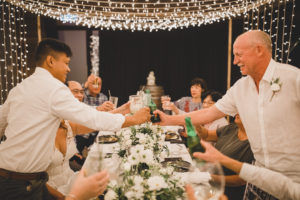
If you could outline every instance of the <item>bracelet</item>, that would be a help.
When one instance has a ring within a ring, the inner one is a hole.
[[[73,199],[74,200],[78,200],[78,198],[73,194],[68,194],[67,197],[69,197]]]

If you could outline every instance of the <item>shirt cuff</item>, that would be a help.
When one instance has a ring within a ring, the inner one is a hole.
[[[243,163],[239,176],[246,181],[250,180],[249,179],[249,177],[252,177],[255,172],[255,166],[251,165],[247,163]]]

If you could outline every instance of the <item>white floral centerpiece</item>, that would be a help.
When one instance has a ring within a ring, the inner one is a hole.
[[[168,148],[164,144],[165,137],[164,136],[163,131],[160,126],[149,123],[144,124],[123,129],[116,134],[119,138],[120,149],[118,154],[121,160],[121,174],[119,183],[112,181],[109,185],[107,193],[105,195],[105,200],[114,200],[118,199],[123,200],[138,200],[142,199],[147,200],[157,199],[162,200],[171,200],[182,199],[184,195],[184,183],[178,175],[174,174],[174,167],[169,167],[163,168],[161,163],[168,154]]]

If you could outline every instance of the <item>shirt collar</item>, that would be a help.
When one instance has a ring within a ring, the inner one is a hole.
[[[53,77],[51,73],[47,70],[41,67],[37,66],[34,73],[37,74],[39,74]]]
[[[275,64],[276,62],[272,59],[271,58],[268,66],[266,70],[262,79],[263,80],[268,81],[266,82],[271,82],[274,75],[275,69]]]

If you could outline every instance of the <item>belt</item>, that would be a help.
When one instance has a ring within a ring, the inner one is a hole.
[[[21,180],[33,180],[48,179],[48,174],[46,172],[28,173],[23,173],[15,172],[3,169],[0,168],[0,176],[1,176],[8,179]]]

